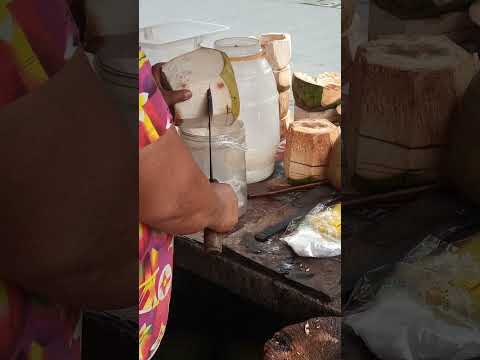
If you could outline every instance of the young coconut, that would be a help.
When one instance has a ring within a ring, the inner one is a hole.
[[[449,170],[447,174],[453,183],[462,193],[466,195],[473,201],[480,205],[480,168],[479,164],[480,152],[480,147],[478,141],[478,135],[480,132],[480,108],[478,104],[480,97],[480,73],[477,74],[470,84],[467,90],[460,106],[460,110],[451,127],[451,140],[449,148]]]
[[[328,161],[331,149],[340,132],[339,128],[326,119],[314,119],[306,120],[294,121],[290,126],[287,133],[285,154],[284,157],[284,170],[289,183],[294,184],[302,184],[327,179],[327,171]]]
[[[240,105],[239,94],[233,68],[226,54],[218,50],[207,48],[201,48],[175,58],[164,65],[162,70],[168,83],[173,90],[187,89],[192,92],[192,99],[179,103],[175,105],[176,116],[188,123],[192,123],[194,119],[208,119],[207,90],[211,89],[213,104],[213,112],[214,120],[216,125],[231,122],[231,117],[237,120],[240,110]]]
[[[277,86],[277,90],[280,92],[288,91],[291,87],[292,77],[291,67],[289,64],[288,66],[280,70],[273,70],[273,72],[276,82]]]
[[[274,70],[279,70],[283,69],[289,65],[291,60],[292,53],[291,52],[291,38],[290,34],[286,33],[268,33],[260,36],[260,43],[265,53],[266,58],[269,63]]]
[[[321,111],[331,107],[335,108],[341,101],[341,77],[339,73],[333,72],[328,72],[320,74],[318,77],[313,77],[303,73],[296,72],[293,74],[292,87],[296,105],[308,111]]]

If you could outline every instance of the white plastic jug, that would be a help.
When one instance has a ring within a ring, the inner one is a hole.
[[[247,180],[249,184],[267,179],[274,172],[276,151],[280,141],[280,129],[277,85],[271,68],[264,55],[258,39],[249,37],[239,37],[235,38],[226,38],[215,41],[215,48],[224,52],[228,55],[232,63],[239,90],[240,100],[240,118],[245,126],[247,150],[246,156]]]

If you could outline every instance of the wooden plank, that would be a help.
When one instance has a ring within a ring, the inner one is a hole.
[[[250,288],[255,288],[257,284],[253,284],[247,289],[243,276],[249,278],[253,281],[263,282],[274,281],[279,283],[271,288],[272,293],[282,286],[289,291],[295,292],[300,298],[305,297],[313,301],[307,312],[313,316],[318,316],[324,314],[339,314],[341,307],[341,257],[326,259],[310,259],[296,256],[288,246],[279,240],[280,234],[263,243],[256,241],[254,235],[268,227],[278,223],[304,209],[309,210],[321,201],[334,196],[334,190],[328,186],[320,186],[315,189],[304,192],[295,192],[283,194],[277,196],[249,199],[247,211],[233,232],[227,235],[224,241],[224,254],[214,262],[218,267],[215,271],[210,268],[214,265],[202,264],[200,260],[193,264],[196,260],[187,253],[196,252],[203,257],[196,249],[192,241],[202,242],[202,234],[191,235],[183,239],[183,266],[202,273],[209,280],[224,284],[232,288],[238,285],[244,289],[244,294],[237,290],[238,294],[251,297],[253,301],[260,303],[264,302],[273,308],[277,308],[275,302],[271,299],[261,299],[262,288],[256,288],[257,293]],[[278,159],[275,173],[269,180],[249,186],[249,192],[258,193],[277,188],[285,188],[282,164]],[[224,268],[233,268],[240,266],[242,274],[233,272],[230,282],[237,285],[229,285],[214,272],[224,271]],[[203,269],[202,266],[208,266],[210,269]]]

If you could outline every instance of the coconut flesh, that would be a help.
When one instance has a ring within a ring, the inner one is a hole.
[[[208,121],[207,89],[211,90],[213,106],[213,119],[215,126],[229,125],[238,118],[240,106],[238,90],[232,66],[226,55],[217,49],[201,48],[175,58],[164,65],[162,70],[168,83],[173,90],[189,89],[192,93],[192,97],[188,100],[175,105],[175,116],[182,119],[185,127],[195,124],[201,127],[207,127]]]

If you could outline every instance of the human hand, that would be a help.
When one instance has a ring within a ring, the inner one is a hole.
[[[192,96],[191,91],[184,89],[175,91],[171,90],[164,76],[162,71],[162,67],[163,63],[158,63],[152,67],[152,73],[159,89],[163,96],[167,104],[171,109],[172,114],[176,115],[173,106],[178,103],[189,100]],[[174,117],[174,121],[177,126],[181,125],[182,120],[175,116]]]
[[[218,202],[217,210],[213,217],[212,222],[208,227],[210,229],[220,233],[228,232],[233,229],[238,222],[238,198],[230,185],[221,183],[212,183],[211,185],[212,189],[217,196]]]

